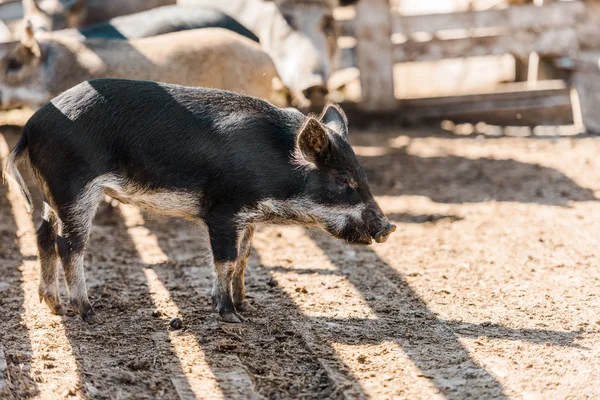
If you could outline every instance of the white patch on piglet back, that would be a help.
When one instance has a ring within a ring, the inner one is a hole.
[[[80,95],[74,96],[68,94],[68,93],[52,100],[51,103],[64,115],[72,121],[74,121],[88,110],[94,105],[104,101],[104,97],[94,88],[88,82],[84,82],[79,85],[81,89],[76,92]]]
[[[359,204],[352,206],[347,206],[325,205],[319,204],[308,198],[301,198],[285,200],[267,199],[261,201],[254,206],[243,209],[238,215],[238,220],[244,224],[266,222],[264,223],[283,224],[316,225],[337,233],[341,232],[347,224],[353,221],[361,221],[363,212],[367,206],[363,204]]]

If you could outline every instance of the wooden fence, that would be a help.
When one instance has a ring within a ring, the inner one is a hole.
[[[387,0],[360,0],[356,6],[355,19],[338,20],[338,28],[342,35],[356,38],[357,65],[360,71],[361,97],[358,107],[361,111],[382,114],[414,113],[424,117],[445,117],[477,122],[476,118],[490,119],[494,122],[517,125],[581,123],[581,118],[589,131],[600,132],[600,118],[595,111],[600,108],[600,75],[598,65],[600,57],[600,13],[597,6],[579,1],[556,1],[538,6],[532,4],[512,6],[505,8],[443,14],[405,16],[392,9]],[[395,99],[393,69],[395,63],[438,60],[501,54],[513,54],[518,61],[534,53],[560,80],[537,80],[537,70],[533,77],[534,83],[517,83],[505,86],[497,92],[469,95],[409,100]]]
[[[505,125],[583,124],[588,131],[600,133],[600,70],[600,4],[589,1],[547,1],[541,6],[530,4],[510,6],[506,8],[430,15],[402,15],[390,6],[389,0],[359,0],[356,5],[355,18],[337,21],[340,35],[356,38],[356,62],[360,73],[361,95],[360,102],[345,105],[348,109],[363,113],[413,120],[429,118],[474,122],[481,121]],[[503,85],[497,91],[475,94],[412,99],[396,99],[394,92],[394,65],[398,63],[428,61],[503,54],[511,54],[518,60],[526,59],[533,53],[546,69],[545,80],[538,80],[536,65],[525,68],[528,82]],[[22,17],[21,0],[9,0],[0,3],[0,16],[5,22]]]

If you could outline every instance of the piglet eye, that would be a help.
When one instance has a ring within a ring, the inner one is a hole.
[[[335,180],[336,184],[339,186],[345,187],[349,185],[348,181],[346,178],[340,177],[336,177]]]

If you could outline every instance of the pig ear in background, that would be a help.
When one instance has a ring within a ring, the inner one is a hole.
[[[342,109],[338,105],[334,104],[328,104],[325,108],[320,118],[320,120],[323,124],[327,126],[335,132],[345,137],[349,136],[348,135],[348,121],[346,116]]]
[[[26,18],[27,16],[35,13],[39,13],[40,11],[35,0],[23,0],[23,6],[25,13]]]
[[[38,42],[35,38],[32,25],[30,21],[26,19],[25,23],[24,30],[21,40],[22,45],[26,48],[29,49],[32,54],[37,57],[41,57],[41,50]]]
[[[321,156],[323,155],[327,148],[329,143],[329,138],[327,132],[319,122],[315,118],[309,117],[301,129],[297,139],[297,147],[306,161],[313,163]]]

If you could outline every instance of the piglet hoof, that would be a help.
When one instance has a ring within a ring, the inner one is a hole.
[[[235,307],[237,311],[246,313],[247,312],[255,312],[256,310],[256,308],[249,303],[248,300],[245,300],[235,305]]]
[[[221,314],[221,318],[223,322],[232,323],[239,323],[246,322],[247,320],[236,312],[230,312],[232,313]]]
[[[91,309],[91,313],[88,311],[85,315],[81,314],[82,319],[88,324],[91,325],[96,325],[105,323],[104,319],[97,314]]]
[[[92,306],[88,303],[83,303],[81,306],[79,302],[71,300],[71,304],[74,312],[77,313],[81,316],[82,320],[90,325],[95,325],[104,323],[104,320],[98,315],[94,311]]]
[[[40,292],[39,296],[40,298],[40,302],[44,302],[49,308],[52,314],[57,315],[65,315],[66,311],[62,305],[59,298],[45,294]]]
[[[52,314],[62,316],[67,314],[66,309],[60,303],[58,304],[57,304],[53,307],[51,307],[51,312]]]

